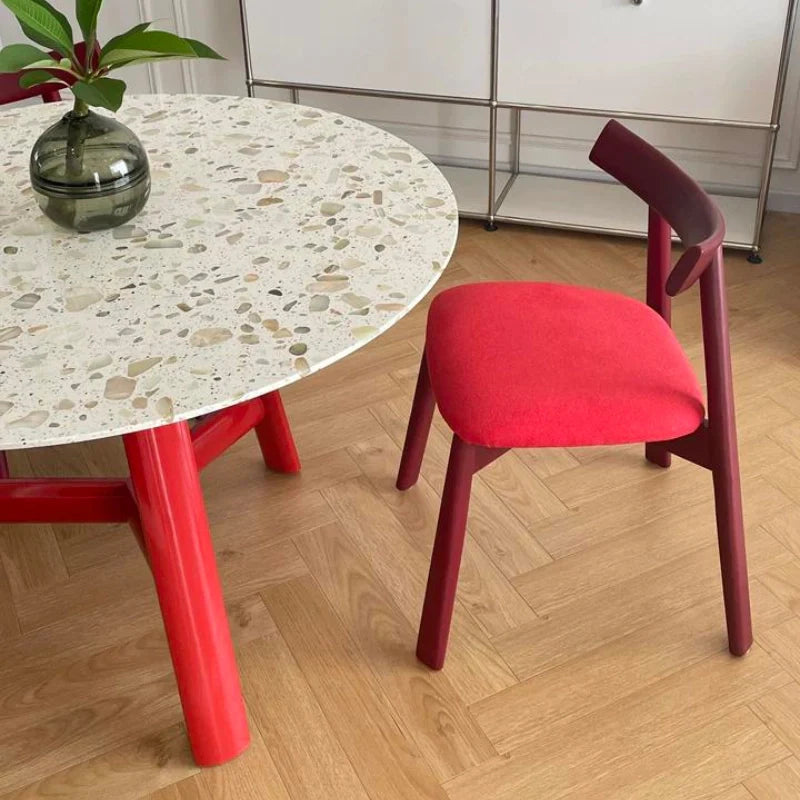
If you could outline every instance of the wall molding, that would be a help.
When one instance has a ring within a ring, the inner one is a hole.
[[[172,0],[172,4],[176,33],[181,36],[191,38],[188,10],[186,6],[185,0]],[[196,75],[194,67],[194,62],[189,60],[185,60],[180,62],[183,79],[185,87],[185,91],[192,93],[198,93]]]
[[[149,62],[146,66],[151,93],[157,93],[162,91],[162,85],[161,76],[156,73],[155,66]],[[152,6],[149,0],[137,0],[139,16],[139,21],[143,23],[153,18]]]

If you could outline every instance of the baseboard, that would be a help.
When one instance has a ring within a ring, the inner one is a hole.
[[[787,213],[800,214],[800,193],[795,193],[776,191],[771,191],[769,197],[768,206],[768,210]]]

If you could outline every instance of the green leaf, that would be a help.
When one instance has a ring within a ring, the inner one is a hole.
[[[194,50],[197,58],[213,59],[218,60],[226,60],[225,57],[216,52],[212,48],[197,40],[191,39],[186,39],[190,44]]]
[[[73,55],[73,38],[71,26],[67,18],[45,0],[0,0],[16,17],[25,35],[38,44],[57,51],[63,55]]]
[[[100,62],[101,68],[124,62],[145,59],[164,57],[185,58],[213,57],[220,58],[212,49],[200,43],[163,31],[137,31],[122,36],[108,43],[103,49]]]
[[[117,42],[133,34],[145,31],[152,23],[150,22],[145,22],[137,25],[125,32],[108,40],[103,50],[108,51],[115,49]]]
[[[63,84],[63,81],[56,78],[49,72],[42,70],[31,70],[23,73],[20,78],[19,83],[21,88],[26,89],[43,84],[50,83]]]
[[[82,32],[85,41],[95,41],[98,15],[104,0],[76,0],[76,16]]]
[[[91,82],[80,81],[69,87],[75,96],[89,105],[108,109],[115,112],[121,107],[124,93],[127,87],[123,81],[109,78],[100,78]]]
[[[0,73],[15,73],[28,66],[40,62],[47,61],[55,63],[49,53],[31,45],[25,44],[12,44],[0,49]]]

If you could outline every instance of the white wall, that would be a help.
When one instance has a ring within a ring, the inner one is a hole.
[[[155,19],[158,25],[207,42],[229,58],[227,62],[172,63],[155,69],[141,68],[129,72],[126,78],[134,91],[190,91],[241,94],[245,91],[238,0],[106,0],[102,18],[103,27],[113,33],[144,19]],[[407,139],[434,157],[453,163],[478,164],[486,160],[488,112],[484,109],[435,104],[350,97],[303,92],[301,102],[333,108],[376,122]],[[765,141],[764,133],[668,124],[638,123],[634,127],[684,165],[699,179],[716,188],[745,193],[758,184],[760,162]],[[586,160],[590,145],[604,121],[597,119],[530,113],[523,115],[523,166],[539,170],[581,174],[592,169]],[[800,25],[797,26],[774,170],[770,207],[800,212]],[[8,11],[0,5],[0,40],[17,40],[19,35]],[[500,153],[509,152],[508,114],[501,114]],[[60,9],[72,8],[74,0],[53,0]],[[286,98],[286,93],[265,91],[267,95]]]

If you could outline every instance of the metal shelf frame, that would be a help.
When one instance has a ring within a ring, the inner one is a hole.
[[[767,137],[757,196],[753,242],[749,243],[727,242],[728,247],[750,251],[750,260],[754,263],[761,263],[762,234],[778,135],[799,0],[789,0],[780,57],[771,117],[769,122],[727,120],[642,113],[610,109],[581,108],[504,102],[498,98],[500,16],[500,0],[491,0],[491,60],[490,97],[476,98],[273,80],[256,77],[253,72],[246,6],[246,0],[239,0],[245,65],[247,94],[252,97],[258,87],[290,90],[292,102],[298,103],[300,90],[392,99],[420,101],[482,107],[487,108],[489,133],[486,213],[460,212],[462,217],[484,219],[487,230],[496,230],[498,222],[537,226],[594,233],[640,237],[638,233],[619,229],[594,227],[502,215],[502,205],[521,172],[520,162],[523,112],[543,112],[557,114],[757,130],[766,131]],[[498,163],[498,113],[501,108],[511,111],[511,173],[501,190],[497,193]]]

